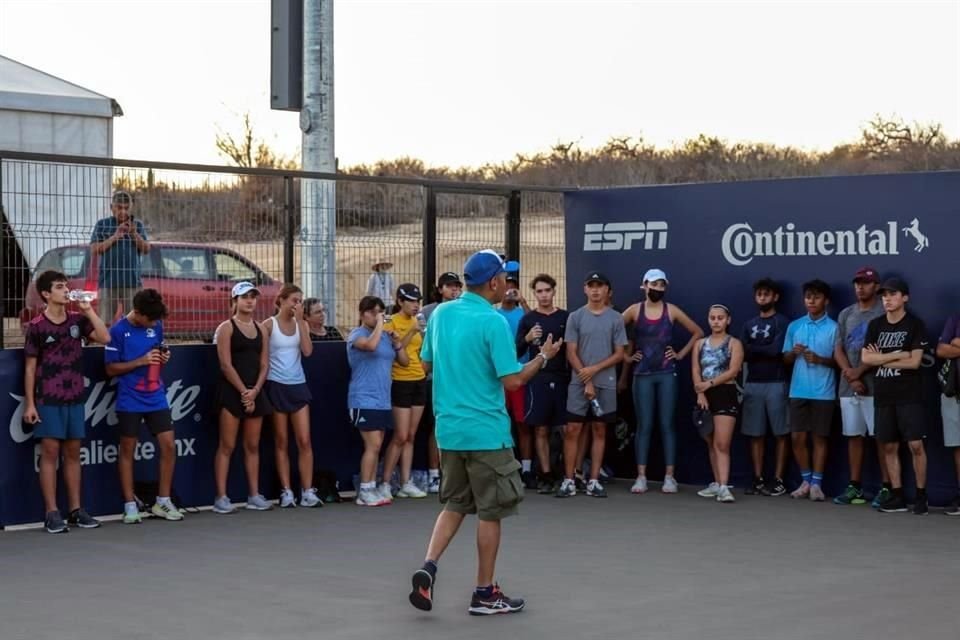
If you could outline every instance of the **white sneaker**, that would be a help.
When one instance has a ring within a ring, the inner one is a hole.
[[[392,503],[393,499],[392,488],[390,483],[384,482],[379,485],[377,491],[383,500],[388,504]]]
[[[727,485],[722,485],[719,487],[719,491],[716,497],[716,501],[723,503],[731,503],[735,502],[735,498]]]
[[[672,494],[678,492],[678,485],[676,481],[673,476],[665,476],[663,482],[661,489],[662,493]]]
[[[812,501],[816,501],[821,502],[825,500],[825,495],[820,485],[811,485],[810,490],[809,499]]]
[[[648,485],[647,480],[645,476],[639,476],[634,483],[631,488],[631,493],[636,494],[642,494],[648,492]]]
[[[418,488],[412,481],[407,481],[400,489],[396,496],[400,498],[426,498],[427,493]]]
[[[358,493],[355,502],[357,505],[370,507],[383,506],[389,504],[389,502],[385,501],[378,491],[375,489],[361,489]]]
[[[715,482],[711,482],[707,487],[697,492],[698,496],[706,498],[713,498],[717,497],[720,493],[721,488],[719,484]]]
[[[810,497],[811,491],[811,486],[809,482],[803,481],[799,487],[794,491],[790,494],[792,498],[797,499],[801,499]]]
[[[228,496],[222,496],[215,499],[212,509],[213,512],[219,514],[228,514],[235,513],[236,509],[232,504]]]
[[[300,506],[309,508],[316,507],[322,507],[323,503],[317,495],[315,488],[309,488],[302,491]]]
[[[268,502],[262,494],[258,494],[253,496],[249,496],[245,508],[248,510],[262,511],[273,510],[273,505],[269,500]]]
[[[280,508],[292,508],[296,507],[296,499],[291,489],[285,489],[281,491],[280,500]]]
[[[428,493],[433,494],[438,494],[440,490],[440,480],[439,476],[429,478]]]

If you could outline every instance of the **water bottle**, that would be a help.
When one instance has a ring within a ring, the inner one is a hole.
[[[538,347],[542,345],[543,340],[542,339],[542,334],[541,336],[535,337],[532,343],[534,347],[535,346]],[[542,328],[539,322],[535,323],[534,328]]]
[[[422,312],[418,312],[415,317],[418,327],[420,331],[424,331],[427,325],[427,321],[425,316]]]
[[[147,377],[147,391],[157,391],[160,387],[161,373],[162,363],[152,363],[148,366]],[[165,353],[169,350],[167,346],[163,341],[154,348],[159,349],[161,353]]]
[[[68,291],[68,300],[76,302],[91,302],[97,298],[97,291],[75,290]]]
[[[598,399],[594,397],[590,402],[590,406],[592,410],[594,418],[603,415],[602,409]]]

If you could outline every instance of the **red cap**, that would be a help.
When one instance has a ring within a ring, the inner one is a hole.
[[[853,282],[863,281],[876,283],[879,284],[880,280],[878,272],[871,267],[866,266],[861,268],[854,274]]]

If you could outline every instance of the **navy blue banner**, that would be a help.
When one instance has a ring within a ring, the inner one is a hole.
[[[209,505],[213,499],[213,458],[218,442],[217,420],[212,407],[215,384],[220,374],[215,348],[211,345],[173,346],[171,359],[162,372],[174,422],[178,458],[174,478],[174,490],[185,506]],[[38,449],[30,433],[30,427],[22,423],[23,399],[23,352],[19,349],[0,350],[0,424],[9,424],[8,434],[0,436],[0,526],[43,520],[43,508],[36,471]],[[313,356],[304,360],[304,367],[314,400],[311,406],[311,428],[316,468],[334,471],[342,486],[348,487],[358,467],[362,443],[350,424],[345,402],[349,373],[343,343],[315,343]],[[105,376],[102,348],[84,349],[84,367],[87,385],[85,404],[87,435],[81,454],[84,505],[96,515],[122,512],[122,502],[117,474],[117,419],[114,411],[116,383]],[[279,491],[275,472],[273,439],[267,418],[261,442],[261,492],[275,498]],[[136,453],[135,478],[139,481],[156,480],[157,451],[154,439],[143,429]],[[246,500],[247,490],[239,445],[232,460],[228,493],[235,500]],[[297,466],[293,457],[292,471],[295,477]],[[291,436],[291,457],[296,452]]]
[[[654,266],[665,270],[671,283],[666,298],[683,309],[705,329],[708,305],[720,302],[733,309],[732,333],[738,334],[741,324],[756,313],[750,284],[769,275],[786,288],[779,309],[793,319],[803,313],[800,285],[813,277],[827,281],[835,292],[828,312],[834,319],[842,308],[854,301],[851,280],[856,270],[865,265],[876,267],[884,278],[894,274],[906,278],[911,288],[909,307],[925,321],[933,345],[948,314],[960,311],[956,245],[960,207],[960,172],[759,181],[717,184],[681,185],[579,191],[565,195],[568,298],[571,310],[585,302],[581,281],[588,271],[601,270],[613,280],[615,305],[619,310],[640,299],[643,273]],[[682,480],[705,483],[709,478],[705,447],[698,439],[690,421],[693,398],[688,362],[680,372],[683,392],[677,414],[680,443],[678,472]],[[931,375],[929,439],[931,497],[942,502],[956,494],[956,484],[949,453],[942,448],[939,406]],[[839,436],[831,447],[825,488],[839,493],[847,479],[846,451]],[[734,479],[740,487],[751,477],[746,447],[738,442],[734,451]],[[868,454],[868,471],[875,468],[875,460]],[[905,457],[905,478],[913,474]],[[926,358],[927,371],[932,370],[933,356]]]

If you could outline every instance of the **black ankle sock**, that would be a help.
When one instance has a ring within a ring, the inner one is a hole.
[[[861,489],[861,482],[859,481],[852,481],[851,479],[850,484],[851,486],[858,490]]]
[[[436,562],[432,560],[426,560],[424,563],[422,568],[428,572],[432,578],[436,576],[437,569],[438,567]]]
[[[883,482],[882,484],[882,488],[888,490],[888,491],[892,491],[892,486],[890,482]]]
[[[894,497],[903,499],[903,492],[902,488],[893,488],[891,491]]]
[[[926,489],[924,488],[917,488],[916,494],[918,499],[919,498],[926,498]]]

